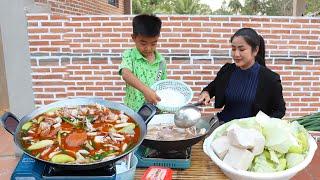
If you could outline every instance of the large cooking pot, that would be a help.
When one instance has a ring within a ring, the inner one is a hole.
[[[29,114],[24,116],[19,122],[18,118],[14,114],[7,112],[1,117],[1,121],[3,124],[5,129],[14,136],[14,141],[17,146],[26,154],[35,159],[41,161],[57,168],[63,169],[74,170],[84,170],[100,168],[112,163],[122,158],[128,154],[136,149],[142,142],[146,134],[146,123],[154,116],[156,112],[156,108],[152,105],[146,104],[142,107],[138,113],[134,111],[126,106],[119,103],[112,102],[101,99],[91,98],[76,98],[74,99],[70,99],[54,102],[56,103],[49,104],[35,110]],[[25,122],[30,120],[39,115],[53,108],[70,106],[87,105],[91,105],[94,104],[99,104],[108,108],[117,110],[122,111],[129,116],[139,125],[140,131],[140,136],[138,142],[123,154],[117,156],[109,160],[105,161],[96,162],[87,164],[60,164],[40,159],[32,155],[24,150],[21,144],[21,140],[20,133],[22,126]]]
[[[172,141],[164,140],[156,140],[145,138],[142,143],[142,145],[163,152],[177,151],[186,149],[197,143],[202,140],[208,135],[216,128],[219,126],[219,122],[217,118],[211,116],[208,116],[201,118],[195,125],[197,129],[205,128],[205,133],[192,138],[180,140],[170,140]],[[148,126],[153,125],[162,124],[160,123],[170,124],[174,125],[174,121],[173,114],[160,114],[153,116],[153,118],[149,121],[148,122]]]

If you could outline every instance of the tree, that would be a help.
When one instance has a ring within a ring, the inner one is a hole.
[[[261,10],[262,2],[258,0],[246,0],[245,3],[244,9],[243,7],[241,11],[243,13],[241,14],[248,15],[260,15],[262,14]]]
[[[160,0],[134,0],[132,1],[132,5],[133,13],[135,14],[146,13],[150,14],[160,10],[160,5],[162,1]]]
[[[212,13],[215,15],[232,15],[233,13],[232,12],[228,10],[226,0],[223,0],[221,7],[217,10]]]
[[[228,7],[232,13],[236,14],[240,14],[239,13],[243,7],[242,6],[242,5],[239,0],[231,0],[228,5]]]
[[[293,0],[245,0],[244,6],[242,6],[239,0],[230,0],[227,6],[229,8],[225,8],[225,4],[224,6],[223,4],[219,10],[214,12],[214,14],[233,14],[252,15],[258,15],[279,16],[288,16],[292,15],[293,4]]]
[[[164,1],[160,0],[133,0],[133,10],[134,14],[146,13],[175,14],[210,14],[213,12],[212,11],[208,5],[200,3],[200,0],[168,0]]]
[[[306,7],[305,14],[307,15],[316,16],[320,16],[320,0],[306,0]]]

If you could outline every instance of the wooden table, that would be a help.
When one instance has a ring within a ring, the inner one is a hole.
[[[175,179],[182,179],[180,180],[193,179],[191,180],[199,179],[203,180],[210,179],[224,179],[222,180],[228,179],[222,172],[213,162],[202,150],[203,140],[192,147],[191,166],[190,168],[183,170],[181,170],[173,169],[174,173],[172,178]],[[135,179],[140,180],[147,168],[137,168],[135,176]]]

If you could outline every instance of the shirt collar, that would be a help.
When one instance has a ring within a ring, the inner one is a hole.
[[[137,48],[134,48],[133,50],[135,54],[136,58],[136,59],[140,59],[148,62],[149,64],[149,62],[140,52]],[[163,59],[163,58],[160,54],[159,52],[155,51],[155,61],[152,62],[152,64],[158,63],[162,61]]]
[[[252,73],[253,71],[253,73],[258,71],[260,67],[260,64],[256,62],[249,68],[244,70],[239,67],[236,66],[239,71],[247,73]]]

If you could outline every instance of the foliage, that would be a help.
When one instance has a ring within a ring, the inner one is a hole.
[[[227,5],[222,5],[221,8],[214,12],[214,14],[218,14],[218,13],[226,15],[229,14],[254,15],[258,15],[279,16],[287,16],[292,15],[293,4],[293,0],[245,0],[243,5],[241,4],[239,0],[230,0]]]
[[[306,2],[306,7],[305,14],[308,15],[316,16],[320,16],[320,0],[305,0]]]
[[[168,0],[164,1],[158,0],[133,0],[133,13],[136,14],[144,13],[165,14],[212,14],[212,11],[208,5],[200,3],[200,0]]]
[[[293,0],[244,0],[244,4],[241,4],[242,0],[224,0],[221,7],[217,11],[212,11],[208,5],[200,3],[200,0],[133,0],[132,5],[134,15],[135,14],[145,13],[162,14],[199,14],[203,15],[207,14],[224,15],[256,15],[279,16],[291,16],[293,11]],[[306,6],[305,15],[310,15],[314,16],[316,15],[320,16],[320,0],[305,0],[307,5]]]

